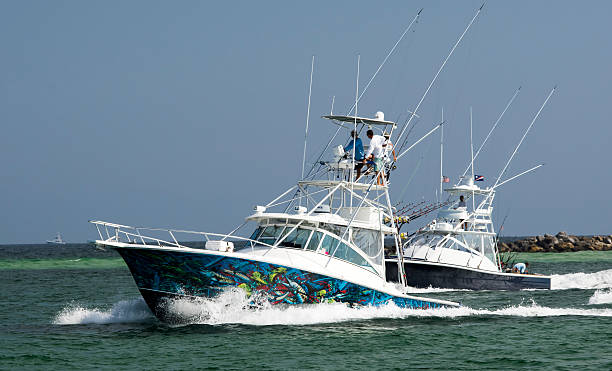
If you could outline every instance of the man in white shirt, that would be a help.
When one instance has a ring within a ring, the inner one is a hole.
[[[382,169],[384,153],[386,139],[380,135],[374,135],[372,130],[367,130],[367,136],[370,140],[369,146],[367,151],[365,155],[365,161],[371,161],[374,166],[374,171],[377,173],[381,171]],[[382,178],[379,178],[379,184],[381,184]]]
[[[393,143],[390,140],[390,133],[385,132],[383,135],[384,139],[385,137],[384,148],[384,153],[385,163],[390,162],[392,157],[393,161],[397,161]]]

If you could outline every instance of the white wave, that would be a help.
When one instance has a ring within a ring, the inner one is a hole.
[[[593,295],[591,296],[589,300],[589,304],[593,305],[594,304],[607,304],[612,303],[612,289],[607,289],[609,290],[599,290],[595,291]]]
[[[405,319],[426,317],[433,318],[446,318],[492,316],[537,317],[577,316],[612,317],[612,308],[595,309],[542,307],[535,303],[523,304],[495,309],[475,309],[468,307],[446,308],[422,310],[400,308],[393,304],[376,307],[350,307],[341,303],[328,303],[305,305],[271,305],[263,300],[255,310],[251,304],[253,298],[247,298],[242,290],[229,290],[214,298],[186,299],[171,300],[166,308],[179,317],[181,324],[205,324],[209,325],[238,324],[259,326],[280,325],[308,325],[376,319]],[[71,305],[63,309],[56,317],[53,323],[58,325],[79,324],[97,324],[143,322],[154,318],[143,299],[117,301],[110,310],[92,309]],[[612,290],[594,294],[588,304],[607,303],[612,301]]]
[[[560,275],[551,275],[551,287],[553,290],[572,289],[595,289],[612,288],[612,269],[591,273],[575,273]]]
[[[59,325],[82,324],[105,324],[114,323],[141,322],[151,320],[153,316],[143,299],[140,298],[131,300],[123,300],[116,303],[108,310],[104,310],[96,308],[92,309],[87,308],[77,305],[71,304],[66,307],[56,315],[53,324]]]
[[[333,303],[291,306],[280,306],[264,305],[258,309],[248,307],[249,300],[241,291],[227,291],[215,299],[179,300],[172,301],[169,308],[181,318],[183,324],[207,324],[211,325],[230,324],[241,324],[261,326],[276,325],[307,325],[375,319],[406,319],[418,317],[448,318],[478,316],[552,317],[557,316],[595,316],[612,317],[612,309],[553,308],[540,306],[535,303],[507,307],[493,310],[483,309],[474,309],[467,307],[432,309],[425,310],[400,308],[393,304],[376,307],[352,307],[339,303]]]

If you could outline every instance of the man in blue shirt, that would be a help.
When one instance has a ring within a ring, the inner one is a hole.
[[[356,178],[357,181],[361,175],[361,170],[364,165],[364,150],[362,142],[355,130],[351,131],[351,139],[348,145],[343,149],[348,157],[348,158],[352,158],[353,154],[352,153],[354,147],[355,152],[354,156],[355,164],[355,170],[357,171]]]
[[[525,263],[518,263],[514,265],[513,270],[514,273],[520,273],[522,274],[527,273],[527,268],[529,264],[527,262]]]

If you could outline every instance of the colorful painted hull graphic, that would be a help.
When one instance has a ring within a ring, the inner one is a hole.
[[[204,297],[214,297],[227,287],[240,287],[249,295],[257,291],[266,293],[268,301],[273,304],[302,304],[328,302],[341,302],[359,305],[380,305],[392,302],[401,307],[426,309],[440,307],[441,303],[397,297],[352,283],[338,279],[293,268],[237,258],[172,251],[116,248],[127,264],[138,286],[141,291],[149,290],[168,294],[173,297],[177,295]]]

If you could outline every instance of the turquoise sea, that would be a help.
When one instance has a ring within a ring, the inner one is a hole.
[[[44,245],[0,246],[0,278],[3,284],[0,299],[0,369],[242,369],[402,369],[423,368],[446,369],[586,369],[609,370],[612,364],[612,252],[586,252],[551,254],[521,254],[518,259],[530,261],[530,270],[553,275],[553,289],[512,292],[481,291],[411,290],[416,294],[462,302],[462,308],[435,310],[408,310],[390,306],[375,308],[349,308],[340,304],[325,304],[300,307],[245,309],[242,292],[229,292],[216,299],[194,303],[186,302],[177,306],[193,320],[187,325],[171,326],[160,323],[153,317],[141,298],[126,266],[116,253],[85,245],[48,246]]]

